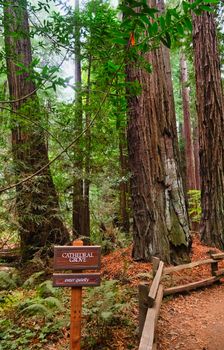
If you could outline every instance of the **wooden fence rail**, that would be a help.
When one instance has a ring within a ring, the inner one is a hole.
[[[224,259],[224,253],[212,254],[210,259],[206,259],[181,265],[164,268],[164,263],[157,258],[153,258],[153,274],[154,278],[150,288],[148,283],[141,283],[139,286],[139,331],[140,341],[139,350],[156,350],[157,345],[155,339],[156,326],[162,301],[163,297],[172,294],[191,291],[191,290],[208,286],[218,281],[222,278],[224,278],[224,269],[218,270],[218,263]],[[203,264],[211,264],[211,274],[212,276],[202,280],[182,285],[164,289],[161,283],[163,275],[199,266]]]
[[[141,337],[139,348],[139,350],[156,350],[156,345],[154,341],[155,335],[155,331],[158,318],[159,312],[163,297],[163,286],[160,284],[162,276],[164,265],[165,264],[161,261],[158,262],[160,263],[155,265],[159,268],[155,271],[155,276],[151,285],[150,290],[147,285],[140,285],[139,288],[139,333]]]
[[[163,297],[163,287],[160,283],[157,294],[153,307],[149,308],[148,309],[142,334],[139,347],[139,350],[151,350],[156,348],[156,345],[154,341],[155,339],[155,331],[161,305]]]

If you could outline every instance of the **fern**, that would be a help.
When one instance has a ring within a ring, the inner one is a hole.
[[[45,306],[41,303],[32,303],[32,304],[24,308],[20,313],[25,315],[28,316],[34,316],[39,315],[43,317],[51,317],[52,315],[51,311]]]
[[[89,317],[89,320],[97,319],[98,324],[111,324],[116,319],[120,316],[120,313],[126,304],[121,302],[121,295],[120,295],[116,280],[104,281],[101,286],[90,290],[85,304],[87,304],[88,308],[84,307],[84,314]]]
[[[11,274],[4,271],[0,271],[0,290],[7,290],[5,289],[10,290],[15,289],[17,286],[15,280],[16,279],[13,279]]]
[[[54,297],[51,296],[46,298],[41,302],[49,309],[53,309],[54,311],[54,309],[58,310],[63,311],[64,308],[62,304],[59,299],[58,299]]]
[[[24,282],[23,287],[23,288],[28,289],[31,287],[33,287],[33,285],[37,282],[38,278],[44,274],[46,272],[42,271],[39,271],[41,272],[37,272],[33,274]]]
[[[51,281],[49,280],[47,280],[40,284],[37,288],[38,295],[43,298],[46,298],[51,296],[55,296],[57,292],[54,288]]]

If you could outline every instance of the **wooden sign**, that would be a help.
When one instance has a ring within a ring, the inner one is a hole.
[[[99,286],[100,284],[100,273],[82,274],[78,274],[74,273],[72,274],[53,274],[53,286],[56,287],[70,287],[95,286]]]
[[[85,270],[100,269],[100,260],[101,246],[54,246],[54,268],[57,270]]]
[[[79,240],[73,241],[73,246],[54,246],[54,269],[59,270],[75,270],[76,273],[64,274],[53,274],[53,287],[71,287],[71,304],[70,327],[70,350],[81,350],[81,322],[82,300],[82,286],[96,286],[100,285],[100,273],[81,273],[81,270],[87,270],[100,269],[100,264],[101,246],[83,246],[83,241]]]

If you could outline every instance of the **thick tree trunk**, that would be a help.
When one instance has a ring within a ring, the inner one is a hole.
[[[82,148],[79,144],[75,149],[74,175],[73,182],[73,215],[72,219],[73,223],[73,237],[76,238],[80,236],[90,236],[90,224],[89,201],[89,181],[88,177],[87,172],[89,172],[89,161],[85,162],[89,155],[87,155],[84,160],[84,153]],[[82,78],[80,43],[80,32],[79,28],[76,24],[74,33],[76,41],[75,42],[75,79],[76,91],[75,95],[76,111],[75,115],[76,121],[75,120],[76,129],[80,134],[83,129],[83,108],[81,91],[82,83]],[[75,0],[75,10],[79,12],[79,0]],[[89,135],[85,135],[86,139],[84,140],[87,146]],[[86,118],[86,122],[88,122],[88,118]]]
[[[40,120],[40,110],[38,100],[35,92],[35,86],[28,73],[17,73],[22,69],[16,64],[21,64],[28,69],[32,62],[31,47],[29,35],[29,29],[28,18],[25,1],[17,0],[8,0],[4,7],[4,21],[5,41],[10,98],[18,101],[12,103],[12,108],[15,113],[18,111],[27,118],[21,121],[13,114],[12,117],[12,147],[15,170],[17,177],[17,181],[35,172],[49,162],[44,136],[42,129],[36,126]],[[30,259],[37,250],[46,246],[50,243],[55,243],[62,244],[69,240],[68,232],[60,219],[58,197],[52,179],[49,166],[42,173],[16,188],[16,205],[21,242],[22,256],[23,260]],[[26,122],[28,117],[30,119],[30,123]],[[22,97],[30,95],[25,99]],[[35,126],[31,123],[35,121]]]
[[[131,192],[132,196],[134,241],[133,258],[140,260],[151,260],[151,256],[157,256],[168,263],[172,262],[176,264],[188,260],[189,243],[190,239],[188,218],[183,190],[182,181],[180,176],[176,124],[170,66],[168,49],[161,47],[146,55],[147,60],[152,64],[153,72],[149,74],[131,65],[127,66],[127,81],[139,81],[143,89],[139,96],[132,96],[128,98],[129,123],[128,128],[129,163],[132,175],[131,180]]]
[[[120,130],[119,133],[119,149],[120,157],[119,155],[120,161],[120,178],[121,176],[119,196],[120,202],[119,227],[120,225],[121,230],[128,233],[130,228],[129,217],[128,200],[129,196],[127,174],[128,176],[128,170],[127,157],[126,152],[127,154],[126,136],[124,130]]]
[[[85,154],[84,175],[84,213],[85,231],[85,235],[89,237],[90,237],[90,203],[89,199],[90,185],[91,162],[91,130],[89,127],[89,125],[91,121],[91,116],[89,111],[91,102],[90,100],[91,80],[92,58],[90,54],[89,59],[88,66],[87,87],[86,107],[85,120],[85,126],[87,129],[85,136]]]
[[[186,177],[187,191],[189,190],[196,189],[195,168],[194,152],[192,138],[191,124],[190,109],[190,104],[189,87],[187,86],[188,80],[187,61],[186,63],[185,55],[181,52],[180,61],[180,73],[181,71],[180,78],[181,82],[182,100],[183,107],[184,125],[183,131],[184,139],[185,156],[186,162]]]
[[[200,166],[199,149],[199,140],[198,129],[198,125],[196,125],[194,129],[193,136],[194,134],[194,139],[193,143],[194,149],[195,169],[196,188],[198,190],[202,189],[201,188],[200,171]],[[198,121],[195,122],[198,124]]]
[[[200,226],[201,239],[204,243],[215,246],[222,249],[224,248],[224,145],[223,141],[224,131],[224,100],[221,80],[220,63],[217,42],[216,29],[214,13],[204,12],[199,16],[193,15],[193,36],[194,58],[196,81],[197,111],[198,115],[199,134],[200,156],[201,188],[201,194],[202,216]]]

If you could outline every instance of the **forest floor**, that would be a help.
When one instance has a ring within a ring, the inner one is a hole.
[[[202,289],[186,294],[164,298],[163,301],[157,328],[157,338],[158,350],[224,350],[224,284],[217,284],[207,288]],[[211,275],[210,269],[210,265],[202,265],[195,268],[178,272],[166,277],[163,283],[166,287],[192,282],[203,279]],[[126,273],[133,286],[139,283],[138,279],[144,277],[144,272],[152,270],[148,264],[137,264],[130,261],[130,255],[123,252],[123,258],[126,254],[126,260],[124,259],[126,266]],[[196,261],[210,257],[210,253],[219,252],[218,250],[201,244],[197,236],[195,236],[193,241],[192,250],[191,261]],[[108,274],[111,277],[120,277],[124,271],[122,272],[119,265],[112,262],[117,260],[122,261],[118,257],[115,259],[111,257],[118,255],[118,251],[111,254],[103,259],[103,266],[104,274]],[[128,349],[122,345],[116,349]],[[219,267],[223,267],[223,263],[219,263]],[[128,260],[130,264],[127,268]],[[134,349],[138,349],[137,345]]]
[[[137,350],[139,342],[138,335],[138,286],[141,281],[149,282],[152,268],[151,264],[134,262],[131,256],[132,247],[120,248],[102,257],[102,284],[97,292],[97,288],[93,288],[88,291],[84,288],[83,295],[83,317],[82,350]],[[220,283],[204,289],[200,289],[191,293],[164,298],[158,322],[157,333],[158,350],[224,350],[224,284]],[[0,340],[0,350],[29,350],[33,349],[52,350],[69,350],[69,316],[70,290],[66,288],[56,289],[56,295],[65,307],[65,315],[58,310],[52,320],[40,319],[36,316],[27,317],[19,312],[21,303],[31,300],[34,306],[40,301],[44,303],[46,299],[41,299],[37,293],[38,288],[33,287],[25,289],[21,286],[7,295],[0,294],[0,324],[5,328],[0,333],[0,337],[3,341],[1,346]],[[210,265],[202,265],[192,269],[184,270],[164,276],[162,283],[167,287],[193,282],[211,276]],[[218,252],[218,250],[201,244],[196,234],[193,239],[191,261],[196,261],[209,258],[211,253]],[[224,262],[220,262],[219,268],[224,267]],[[1,314],[1,300],[3,308]],[[59,326],[61,321],[64,326]]]
[[[161,310],[160,317],[158,323],[158,350],[224,350],[224,285],[210,287],[209,289],[197,291],[185,296],[180,296],[168,301],[164,300]]]

